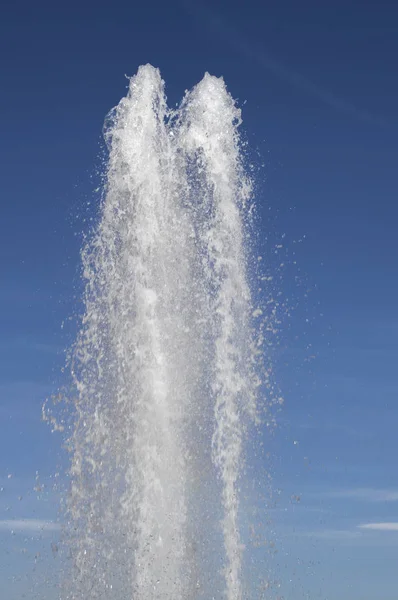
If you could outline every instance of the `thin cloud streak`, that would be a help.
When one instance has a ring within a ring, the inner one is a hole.
[[[56,531],[60,530],[61,526],[60,524],[53,521],[38,519],[11,519],[9,520],[0,520],[0,531],[18,532],[27,533],[38,533],[43,532]]]
[[[286,82],[296,89],[300,89],[317,98],[327,105],[339,112],[353,116],[362,121],[385,128],[388,127],[388,123],[382,118],[356,106],[352,103],[326,90],[294,70],[287,67],[261,48],[255,46],[226,21],[209,8],[198,2],[193,3],[189,0],[181,0],[181,4],[195,17],[200,17],[208,27],[216,30],[231,45],[239,50],[251,60],[255,61],[265,69],[271,72],[281,80]]]
[[[354,530],[330,529],[320,529],[306,532],[302,532],[305,537],[322,539],[327,540],[349,540],[360,537],[361,533]]]
[[[294,539],[291,533],[284,536],[289,538],[291,541],[295,540],[302,544],[305,537],[312,542],[323,543],[336,547],[338,545],[359,548],[385,548],[392,547],[396,548],[398,544],[398,535],[394,535],[394,532],[398,531],[398,523],[367,523],[362,525],[357,525],[351,529],[323,529],[294,531]]]
[[[358,500],[368,502],[394,502],[398,501],[398,490],[394,489],[385,489],[363,488],[351,488],[353,489],[337,490],[333,490],[319,494],[320,496],[337,499],[347,499]]]
[[[362,524],[357,527],[360,529],[366,530],[383,531],[398,531],[398,522],[386,522],[384,523],[370,523]]]

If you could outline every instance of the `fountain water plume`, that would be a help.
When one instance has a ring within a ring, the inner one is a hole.
[[[84,318],[73,354],[72,371],[78,395],[75,425],[71,440],[71,492],[68,505],[69,543],[74,566],[73,580],[65,583],[65,599],[183,600],[214,597],[241,600],[244,596],[241,568],[242,545],[239,530],[239,479],[243,458],[245,423],[256,411],[251,297],[247,274],[247,205],[252,190],[243,168],[238,132],[240,113],[222,80],[206,74],[203,80],[186,95],[178,111],[169,112],[159,71],[147,64],[130,80],[129,93],[109,115],[105,134],[110,153],[99,225],[82,253],[83,273],[86,282]]]

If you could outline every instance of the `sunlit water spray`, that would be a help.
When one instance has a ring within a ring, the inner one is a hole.
[[[128,93],[107,119],[105,134],[109,150],[109,162],[99,225],[83,253],[83,271],[86,282],[85,311],[81,330],[74,352],[72,370],[77,390],[76,423],[70,443],[72,453],[71,486],[68,514],[70,556],[74,566],[64,594],[67,599],[192,600],[197,598],[239,600],[247,598],[242,573],[242,544],[239,528],[239,486],[246,427],[256,412],[256,354],[252,326],[253,309],[247,275],[250,185],[243,168],[238,131],[241,116],[223,81],[208,74],[184,99],[177,112],[167,108],[160,72],[147,64],[131,79]]]

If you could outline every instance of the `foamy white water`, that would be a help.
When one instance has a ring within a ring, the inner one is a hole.
[[[83,267],[86,284],[84,320],[74,353],[73,370],[77,391],[75,429],[70,442],[72,455],[71,488],[68,517],[70,551],[74,568],[71,580],[65,583],[65,599],[185,600],[220,598],[239,600],[245,596],[241,570],[242,548],[239,526],[239,482],[244,444],[244,423],[256,410],[250,290],[247,278],[247,229],[246,206],[251,188],[243,170],[238,131],[241,116],[223,81],[208,74],[184,99],[177,113],[168,111],[160,72],[147,64],[131,79],[128,93],[108,118],[106,136],[110,154],[99,226],[83,252]]]

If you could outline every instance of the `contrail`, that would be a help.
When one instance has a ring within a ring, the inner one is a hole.
[[[209,8],[195,0],[180,0],[182,6],[191,14],[200,19],[210,29],[216,30],[230,45],[235,47],[251,60],[256,62],[265,69],[271,72],[282,81],[289,83],[293,87],[303,91],[319,99],[325,104],[338,111],[355,117],[364,122],[384,127],[390,126],[384,119],[364,109],[360,109],[352,103],[328,91],[296,71],[284,65],[263,49],[248,41],[239,31]]]

